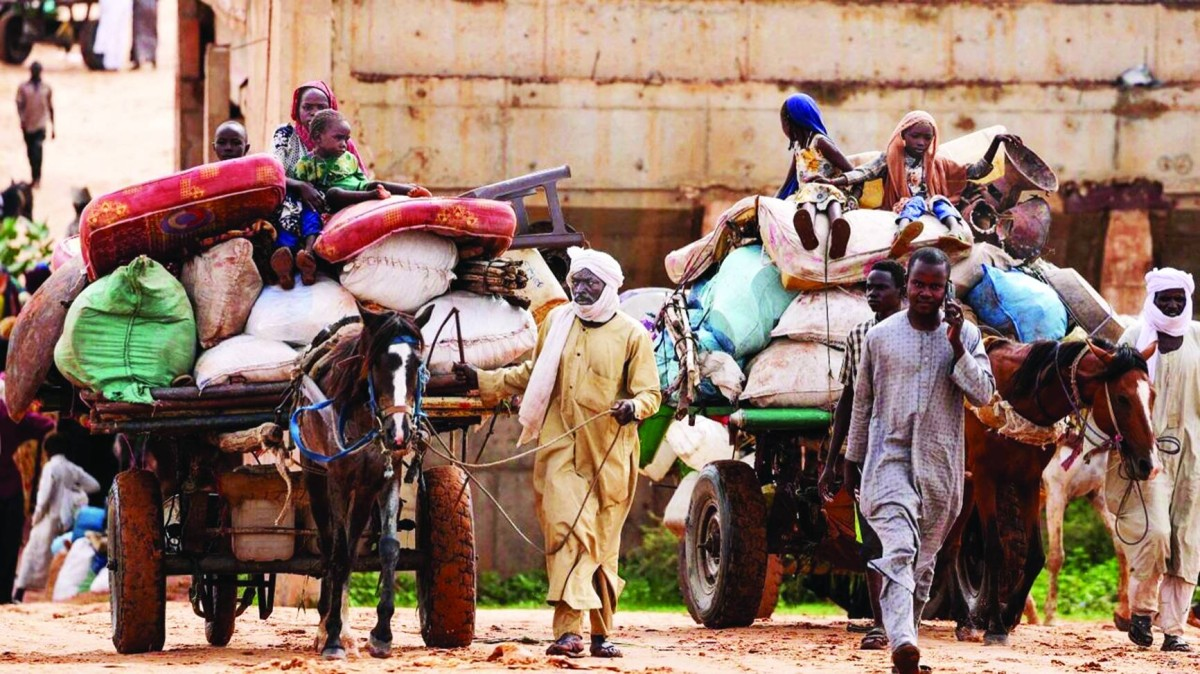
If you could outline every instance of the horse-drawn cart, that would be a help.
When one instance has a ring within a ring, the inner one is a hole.
[[[277,574],[325,575],[333,561],[317,544],[323,535],[316,500],[306,493],[306,472],[321,472],[321,463],[301,463],[302,470],[288,470],[293,445],[311,460],[294,428],[298,414],[321,406],[299,407],[300,375],[289,382],[183,386],[151,389],[152,405],[118,402],[62,382],[43,385],[39,396],[46,410],[86,416],[91,432],[127,438],[121,457],[126,468],[115,478],[108,505],[108,566],[110,577],[113,643],[119,653],[159,651],[165,643],[166,578],[175,575],[191,576],[191,607],[205,621],[207,642],[221,647],[230,641],[236,618],[255,603],[263,620],[273,612]],[[466,474],[455,465],[425,466],[429,441],[442,443],[441,433],[466,430],[488,413],[477,399],[465,397],[449,382],[417,376],[417,393],[378,410],[374,388],[369,389],[370,420],[381,425],[367,436],[377,439],[394,410],[403,410],[420,425],[405,426],[405,444],[356,443],[356,447],[378,446],[388,468],[381,479],[397,481],[399,502],[394,523],[375,508],[358,546],[353,571],[377,571],[394,552],[395,569],[416,571],[422,638],[430,647],[461,647],[473,640],[476,596],[474,530],[471,496]],[[557,201],[556,182],[571,175],[566,166],[477,189],[469,195],[512,202],[519,225],[511,247],[556,250],[582,242],[582,236],[567,228]],[[549,222],[531,227],[523,199],[543,189],[548,203]],[[366,334],[368,318],[356,321]]]
[[[85,64],[89,70],[103,70],[103,56],[94,52],[94,47],[99,18],[93,18],[92,7],[98,4],[95,0],[61,0],[49,3],[38,0],[0,0],[0,60],[13,65],[22,64],[28,57],[36,43],[54,44],[69,51],[74,44],[78,44]]]

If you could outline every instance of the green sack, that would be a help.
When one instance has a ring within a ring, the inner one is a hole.
[[[193,310],[182,284],[157,262],[143,256],[93,283],[80,294],[68,311],[63,334],[55,348],[55,362],[59,370],[73,382],[103,394],[108,400],[147,404],[153,402],[150,388],[169,386],[176,377],[190,372],[195,361],[197,337]]]

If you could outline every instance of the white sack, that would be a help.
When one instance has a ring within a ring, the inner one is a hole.
[[[957,298],[965,298],[984,277],[983,265],[988,265],[1003,271],[1008,271],[1018,264],[1005,250],[986,242],[980,242],[973,246],[968,257],[952,265],[950,276],[951,280],[954,284]]]
[[[841,351],[819,343],[776,340],[750,362],[747,385],[741,399],[754,407],[773,408],[789,408],[800,407],[830,409],[840,397],[843,387],[838,379],[844,355]]]
[[[297,285],[291,290],[284,290],[276,285],[266,287],[260,295],[251,312],[245,328],[246,334],[269,340],[280,341],[296,346],[307,346],[319,332],[327,326],[349,316],[359,316],[355,298],[336,282],[326,276],[318,276],[315,284],[311,286]]]
[[[197,362],[194,375],[198,388],[231,383],[264,383],[288,381],[298,356],[298,352],[286,343],[245,335],[239,335],[223,342],[215,347],[202,353]]]
[[[458,262],[457,246],[448,239],[427,232],[401,231],[387,236],[365,249],[344,266],[340,278],[342,286],[360,301],[373,302],[395,311],[412,314],[428,301],[445,293],[455,277],[453,270]]]
[[[874,317],[874,313],[867,304],[865,295],[861,290],[836,287],[825,290],[803,292],[794,299],[782,316],[772,333],[771,337],[785,337],[798,341],[818,342],[844,346],[850,333],[858,324]]]
[[[467,363],[482,369],[492,369],[510,364],[537,345],[537,326],[531,313],[527,310],[516,307],[497,297],[486,297],[463,291],[454,291],[432,301],[433,312],[422,330],[423,336],[432,353],[429,368],[434,375],[451,373],[453,364],[459,362],[458,326],[461,325],[463,349]],[[454,308],[459,309],[459,320],[447,319]],[[432,342],[440,329],[441,333],[436,345]]]
[[[87,580],[92,561],[96,552],[86,537],[75,540],[68,551],[53,588],[52,601],[65,601],[79,594],[81,585]]]
[[[207,349],[243,331],[247,320],[263,287],[263,283],[253,259],[253,245],[248,239],[239,238],[224,242],[193,258],[184,265],[180,279],[193,305],[200,345]]]

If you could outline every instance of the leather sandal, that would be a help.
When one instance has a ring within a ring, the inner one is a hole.
[[[270,260],[270,266],[277,279],[280,286],[285,290],[291,290],[294,286],[294,280],[293,276],[294,268],[294,262],[292,252],[286,248],[278,248],[272,254]]]
[[[851,233],[850,225],[844,217],[839,217],[831,222],[830,229],[830,243],[828,255],[830,259],[841,259],[846,253],[848,243]]]
[[[564,656],[574,658],[579,658],[584,657],[584,644],[581,636],[572,633],[568,633],[561,636],[547,648],[546,654],[550,656]]]
[[[1151,618],[1147,615],[1135,615],[1131,616],[1131,621],[1128,636],[1133,643],[1142,648],[1150,648],[1153,644],[1153,635],[1151,627]]]
[[[815,225],[812,216],[808,210],[801,205],[796,211],[793,220],[794,227],[800,239],[802,245],[805,250],[814,250],[820,244],[815,232]]]
[[[1161,650],[1165,652],[1192,652],[1191,646],[1184,640],[1182,636],[1170,635],[1166,635]]]
[[[623,657],[623,653],[613,644],[604,637],[593,636],[590,648],[590,653],[593,657],[604,658],[619,658]]]
[[[919,221],[911,221],[905,224],[898,230],[894,240],[889,250],[888,257],[893,259],[897,259],[908,253],[912,243],[923,231],[924,225]]]
[[[860,650],[884,650],[888,647],[889,641],[886,635],[884,628],[877,626],[871,629],[862,639],[860,643]]]
[[[892,659],[894,667],[892,671],[898,674],[921,674],[922,669],[919,663],[920,659],[920,650],[915,644],[904,644],[892,652]]]
[[[307,250],[301,250],[296,255],[296,266],[300,272],[301,282],[306,286],[312,286],[316,281],[317,263],[312,253]]]

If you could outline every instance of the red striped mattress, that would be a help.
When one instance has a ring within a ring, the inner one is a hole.
[[[81,246],[89,277],[93,280],[144,254],[160,262],[178,258],[187,250],[196,248],[199,240],[243,227],[259,219],[268,218],[280,207],[286,188],[284,168],[273,156],[260,154],[201,166],[95,198],[81,215]]]

